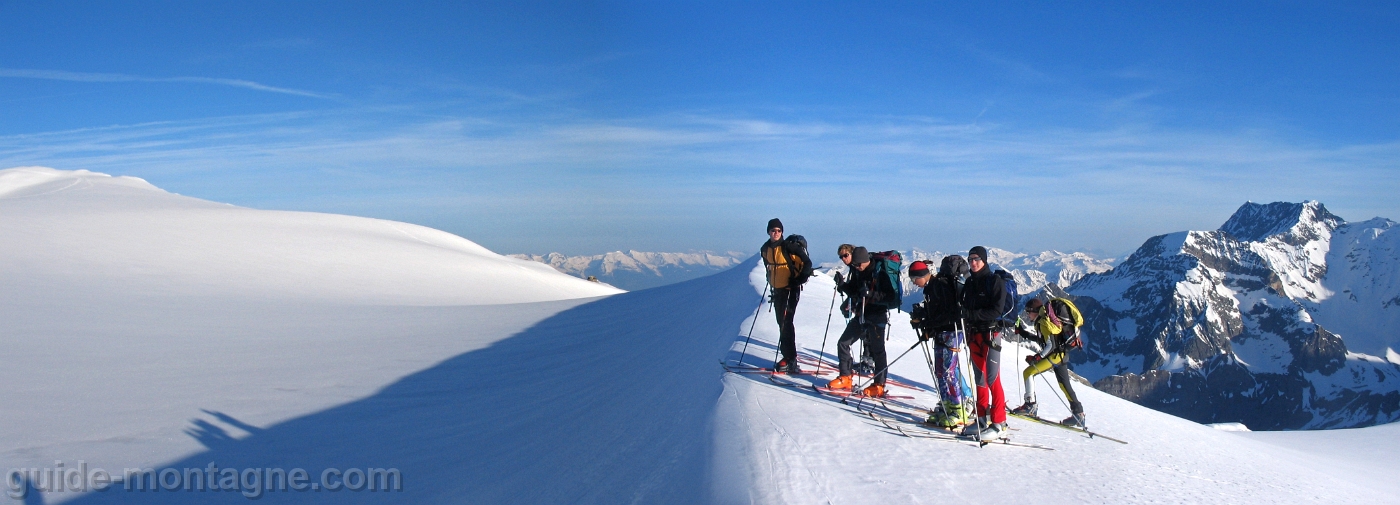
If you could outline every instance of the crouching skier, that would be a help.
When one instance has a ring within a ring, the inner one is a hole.
[[[977,246],[970,249],[967,259],[971,273],[965,285],[961,299],[970,353],[977,390],[977,423],[971,424],[962,433],[966,436],[975,436],[984,441],[1004,438],[1008,435],[1006,404],[1000,378],[1001,326],[999,319],[1008,306],[1013,306],[1002,278],[994,274],[987,264],[987,251],[985,247]]]
[[[1026,357],[1028,366],[1023,373],[1025,388],[1025,403],[1011,412],[1015,414],[1036,417],[1037,413],[1036,399],[1032,382],[1033,377],[1053,368],[1058,382],[1069,402],[1072,415],[1060,422],[1065,425],[1084,427],[1085,417],[1082,405],[1073,389],[1067,352],[1082,346],[1078,328],[1082,323],[1082,319],[1072,302],[1059,298],[1052,299],[1048,304],[1036,297],[1026,302],[1025,313],[1032,317],[1033,332],[1027,330],[1019,320],[1016,327],[1017,334],[1040,345],[1040,352]]]
[[[920,261],[913,262],[909,269],[910,278],[915,285],[923,288],[924,300],[911,315],[911,323],[920,334],[921,339],[933,341],[934,349],[933,364],[935,385],[942,401],[931,412],[927,423],[949,429],[958,429],[968,424],[968,401],[971,397],[971,390],[960,370],[958,354],[963,342],[963,335],[958,326],[960,319],[959,299],[968,270],[967,262],[959,255],[949,255],[943,259],[936,276],[932,275],[927,263]]]
[[[885,330],[888,323],[888,303],[899,300],[899,296],[890,281],[891,275],[884,271],[884,262],[872,263],[870,255],[865,247],[855,247],[851,254],[851,276],[837,288],[851,298],[853,316],[837,343],[839,363],[839,376],[827,385],[832,389],[848,389],[853,387],[853,358],[850,345],[861,339],[875,361],[876,372],[871,385],[863,390],[863,394],[874,397],[884,397],[887,360],[884,338]]]

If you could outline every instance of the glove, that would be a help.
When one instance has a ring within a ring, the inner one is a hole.
[[[1026,363],[1032,365],[1041,360],[1042,358],[1036,354],[1032,354],[1025,358]]]
[[[856,298],[865,299],[869,294],[869,287],[862,283],[856,287]]]
[[[844,278],[841,272],[836,272],[834,276],[834,280],[837,285],[843,284],[844,280]]]
[[[927,332],[921,331],[917,331],[916,333],[921,343],[922,342],[927,342],[930,338]]]
[[[851,309],[851,298],[847,298],[843,300],[841,305],[840,310],[844,318],[848,319],[852,316]]]

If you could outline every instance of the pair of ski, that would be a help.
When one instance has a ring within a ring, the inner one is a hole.
[[[828,362],[823,359],[818,359],[799,354],[798,359],[799,363],[803,363],[812,366],[816,366],[821,368],[823,375],[829,370],[834,372],[838,369],[838,365]],[[901,387],[914,390],[920,390],[921,388],[912,384],[902,382],[891,377],[886,373],[886,385]],[[862,374],[858,373],[857,376],[864,380],[868,380],[871,374]]]
[[[720,363],[725,370],[732,373],[749,373],[753,374],[764,373],[777,376],[790,375],[784,371],[771,368],[754,366],[745,363],[730,365],[721,360]],[[918,386],[898,381],[886,376],[886,384],[890,386],[896,386],[914,390],[921,390]],[[829,368],[818,373],[810,371],[804,371],[798,375],[828,376],[836,372],[833,368]],[[859,376],[862,380],[869,379],[869,376]],[[799,358],[799,362],[804,361]]]
[[[821,394],[842,398],[867,398],[878,399],[882,398],[889,399],[901,399],[906,400],[913,399],[913,396],[887,394],[883,397],[869,397],[860,392],[846,389],[833,389],[822,386],[811,385],[812,388]],[[802,387],[802,385],[794,384],[784,384],[798,387]]]
[[[1075,425],[1068,425],[1041,418],[1037,416],[1031,416],[1020,414],[1008,413],[1009,416],[1028,421],[1064,429],[1086,435],[1089,438],[1100,438],[1126,445],[1128,442],[1088,430],[1084,427]]]
[[[745,364],[737,365],[731,365],[725,364],[721,361],[726,371],[734,373],[746,373],[757,374],[761,373],[775,375],[790,375],[782,370],[775,370],[771,368],[754,366]],[[817,375],[821,376],[830,375],[835,372],[827,369],[818,373],[807,371],[803,371],[798,375]]]
[[[899,420],[883,416],[869,410],[863,410],[864,413],[887,428],[907,437],[962,443],[982,447],[990,445],[997,445],[1053,451],[1054,448],[1042,445],[1012,441],[1008,438],[1001,438],[994,440],[980,440],[974,435],[967,436],[953,433],[931,427],[925,423]]]

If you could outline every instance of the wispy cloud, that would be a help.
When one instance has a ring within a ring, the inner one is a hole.
[[[271,86],[252,81],[235,79],[185,76],[169,77],[151,77],[112,73],[98,73],[51,70],[21,69],[0,68],[0,77],[22,78],[80,82],[165,82],[211,84],[236,87],[260,91],[325,99],[335,98],[331,95],[288,88]]]
[[[869,118],[858,121],[796,121],[681,114],[613,120],[538,121],[529,118],[477,117],[366,116],[362,111],[275,114],[147,124],[0,137],[0,167],[40,165],[146,177],[159,186],[193,196],[267,208],[319,210],[412,220],[525,251],[519,229],[613,249],[608,229],[638,230],[715,229],[776,211],[819,224],[832,236],[858,229],[892,235],[908,233],[902,218],[880,220],[880,229],[870,229],[872,211],[927,221],[941,241],[983,240],[1009,247],[1129,250],[1152,234],[1215,227],[1243,201],[1320,199],[1345,218],[1400,217],[1393,193],[1400,190],[1400,142],[1353,145],[1310,145],[1256,131],[1219,132],[1142,126],[1095,130],[1020,130],[1004,125],[952,124],[932,118]],[[739,247],[718,231],[677,247]],[[1065,229],[1050,231],[1023,218],[1029,214],[1067,222]]]

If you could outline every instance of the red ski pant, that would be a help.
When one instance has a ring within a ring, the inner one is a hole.
[[[1006,403],[1000,377],[1000,335],[995,330],[970,334],[968,342],[977,390],[977,416],[990,416],[991,423],[1002,423],[1006,421]]]

